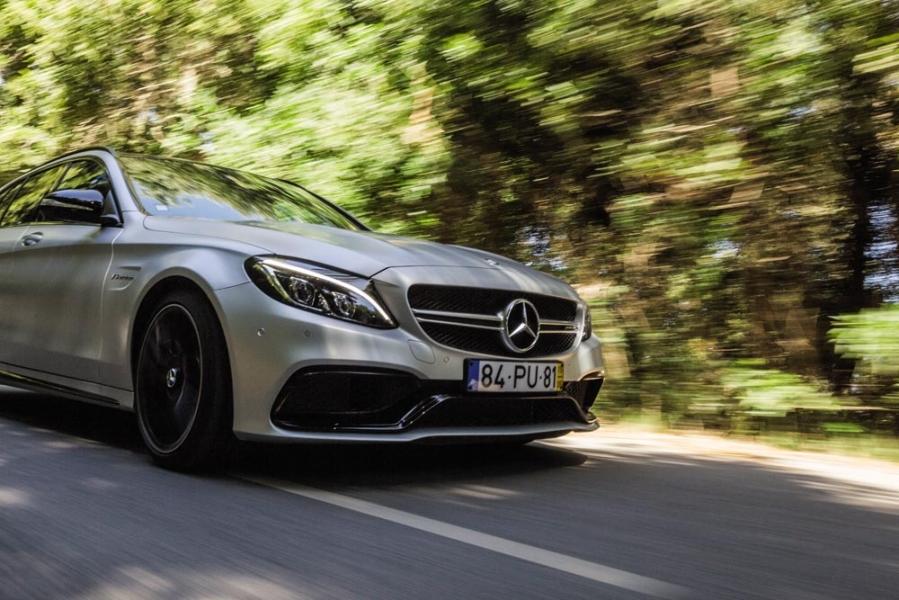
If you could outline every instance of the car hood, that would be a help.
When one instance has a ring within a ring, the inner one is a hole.
[[[379,233],[345,230],[332,227],[293,222],[230,222],[185,218],[149,216],[144,220],[145,227],[151,230],[219,238],[253,245],[265,253],[297,258],[368,277],[392,267],[462,267],[486,269],[505,268],[528,273],[539,278],[549,277],[512,260],[485,252],[456,246]]]

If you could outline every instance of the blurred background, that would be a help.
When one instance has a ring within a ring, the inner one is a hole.
[[[457,0],[450,2],[384,0],[0,0],[0,169],[5,180],[66,150],[95,144],[196,159],[296,180],[354,212],[375,229],[498,251],[574,282],[591,305],[597,334],[604,340],[609,380],[597,407],[604,418],[646,420],[672,427],[714,428],[788,443],[844,445],[899,459],[899,0]]]

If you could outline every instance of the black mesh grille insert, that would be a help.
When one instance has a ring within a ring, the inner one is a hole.
[[[582,406],[585,411],[589,411],[593,405],[600,390],[603,384],[603,379],[596,379],[584,380],[576,382],[569,382],[565,384],[565,392],[571,396]]]
[[[533,303],[542,318],[555,320],[574,321],[576,317],[577,305],[574,301],[557,297],[507,290],[499,290],[450,286],[420,285],[414,285],[409,289],[408,296],[411,307],[417,309],[486,314],[494,315],[503,311],[509,303],[518,298],[523,298]]]

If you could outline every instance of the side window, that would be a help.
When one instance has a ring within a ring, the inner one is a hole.
[[[94,161],[85,160],[67,163],[65,173],[53,190],[93,190],[98,191],[106,198],[110,190],[109,178],[103,166]],[[37,222],[59,222],[95,224],[99,223],[99,214],[85,207],[64,204],[45,196],[41,201],[31,220]]]
[[[15,194],[16,190],[21,186],[21,182],[19,182],[13,185],[12,185],[5,190],[0,196],[0,220],[6,211],[10,201]]]
[[[0,227],[4,227],[20,225],[28,221],[31,214],[36,206],[44,196],[52,187],[60,173],[62,167],[54,167],[35,174],[26,179],[19,188],[0,222]]]
[[[55,189],[86,189],[100,191],[104,196],[109,192],[110,188],[109,178],[104,167],[95,161],[86,160],[69,163],[67,171]]]

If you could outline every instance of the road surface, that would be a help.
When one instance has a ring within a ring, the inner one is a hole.
[[[704,437],[645,433],[611,428],[554,442],[498,450],[428,447],[245,447],[225,474],[191,477],[154,468],[141,450],[139,436],[129,414],[0,388],[0,598],[378,598],[534,598],[885,599],[899,596],[899,470],[894,465],[778,451]]]

